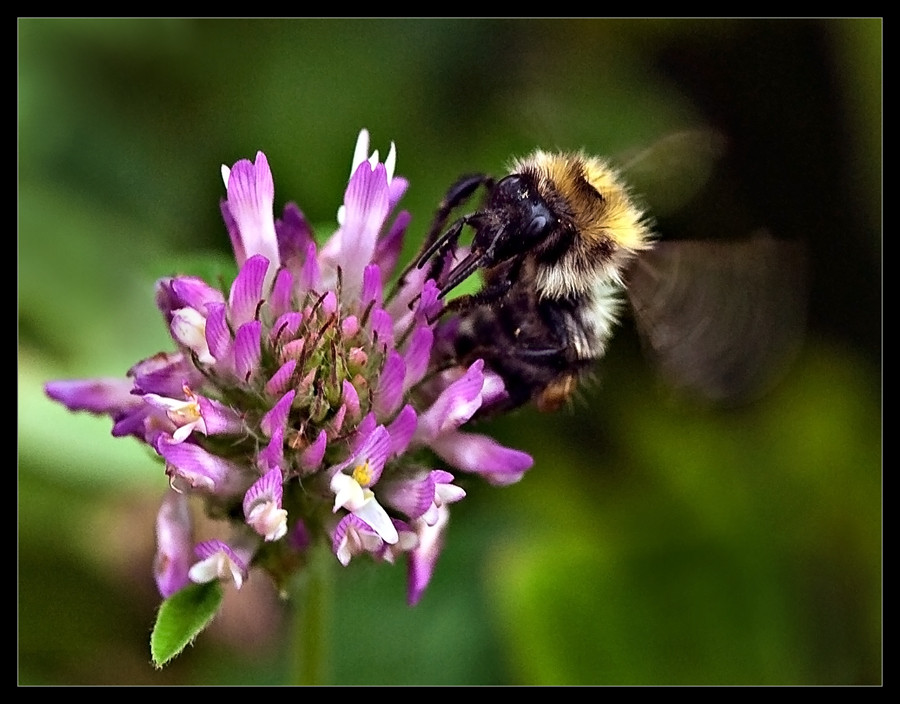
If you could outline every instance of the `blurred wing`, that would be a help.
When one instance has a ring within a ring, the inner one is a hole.
[[[621,160],[622,170],[635,193],[639,195],[652,214],[659,217],[678,211],[704,188],[726,149],[726,141],[722,135],[711,130],[693,130],[673,133],[657,141],[649,147],[631,156]]]
[[[720,403],[738,403],[762,394],[781,374],[798,350],[805,327],[806,287],[805,259],[801,245],[761,235],[740,242],[687,241],[663,242],[638,256],[626,280],[628,295],[638,331],[646,349],[669,385]]]

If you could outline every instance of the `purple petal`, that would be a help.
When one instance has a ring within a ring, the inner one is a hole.
[[[370,318],[370,323],[373,335],[377,337],[379,344],[391,348],[394,346],[394,333],[393,335],[394,325],[391,317],[384,309],[377,308],[372,311]]]
[[[235,253],[239,266],[245,262],[241,257],[250,258],[256,255],[264,256],[271,267],[269,281],[280,264],[278,245],[273,215],[274,185],[272,174],[265,156],[262,152],[257,152],[255,164],[245,160],[238,161],[231,169],[227,184],[227,205],[239,233],[240,247],[235,247]]]
[[[257,309],[263,294],[263,285],[269,263],[267,259],[259,254],[248,259],[241,268],[232,286],[229,298],[230,322],[235,328],[255,318]]]
[[[189,570],[189,578],[196,583],[206,583],[217,579],[225,581],[233,581],[237,589],[241,588],[248,575],[248,568],[252,553],[236,550],[220,540],[210,540],[198,544],[195,549],[196,556],[200,558],[200,562],[195,563]]]
[[[396,291],[386,308],[396,321],[398,330],[406,330],[413,315],[410,305],[417,296],[423,295],[423,290],[428,272],[426,268],[415,268],[406,274],[403,285]]]
[[[403,397],[403,383],[405,376],[405,363],[399,353],[395,350],[390,350],[380,375],[374,397],[374,408],[378,418],[390,418],[399,406]]]
[[[180,276],[175,278],[160,279],[156,285],[156,301],[167,322],[171,322],[171,315],[176,310],[187,307],[204,313],[206,304],[212,302],[224,302],[224,297],[220,291],[210,286],[204,281],[198,277],[188,276]]]
[[[284,465],[284,432],[282,428],[276,427],[272,433],[270,443],[263,449],[258,452],[257,457],[257,465],[264,471],[268,471],[274,468],[282,468]]]
[[[354,301],[359,299],[362,282],[362,273],[365,266],[372,261],[378,236],[389,210],[387,174],[384,165],[379,163],[373,169],[368,162],[361,163],[351,178],[344,197],[345,215],[341,231],[341,251],[336,264],[343,271],[343,287],[342,296],[345,301]]]
[[[196,397],[206,430],[206,435],[229,434],[236,434],[242,432],[244,428],[243,420],[240,414],[232,408],[216,400],[197,395]]]
[[[146,420],[150,414],[150,409],[144,404],[141,408],[137,408],[120,414],[116,413],[113,417],[115,422],[111,434],[115,437],[125,437],[131,435],[152,444],[152,440],[157,431],[148,432]]]
[[[484,381],[482,370],[483,360],[476,360],[462,376],[444,389],[432,406],[419,416],[419,424],[416,437],[421,442],[428,444],[443,433],[453,430],[469,420],[481,405],[481,392]]]
[[[342,383],[342,405],[346,407],[349,414],[352,419],[357,419],[360,415],[360,401],[358,393],[352,383],[345,379]]]
[[[282,264],[295,272],[299,271],[305,258],[308,246],[313,240],[312,228],[299,207],[294,202],[288,202],[284,208],[282,218],[275,221],[275,228],[278,241],[279,253]]]
[[[439,291],[432,280],[423,281],[425,272],[417,270],[407,275],[406,285],[395,296],[389,307],[390,312],[395,320],[394,330],[396,335],[401,335],[413,326],[430,327],[431,321],[439,317],[444,304],[438,299]],[[413,309],[409,308],[415,295],[419,297]],[[419,284],[418,288],[414,288],[413,284],[417,280]]]
[[[315,441],[310,445],[300,454],[299,461],[301,467],[308,472],[316,470],[322,463],[327,445],[327,434],[325,430],[321,430]]]
[[[389,434],[384,426],[377,426],[361,449],[357,453],[357,457],[361,460],[357,463],[368,462],[371,480],[370,485],[376,484],[380,478],[382,471],[389,456],[390,446],[390,438]]]
[[[156,522],[156,535],[157,547],[153,569],[155,579],[159,592],[166,599],[189,583],[188,573],[193,557],[192,523],[187,496],[171,490],[166,494],[160,507]]]
[[[233,551],[227,544],[220,540],[216,539],[200,542],[195,546],[194,553],[196,557],[203,559],[215,554],[220,551],[224,551],[233,555]]]
[[[419,544],[409,555],[408,562],[407,600],[409,605],[416,605],[419,601],[432,576],[443,545],[444,532],[449,519],[449,510],[445,507],[440,507],[437,521],[432,525],[428,525],[421,521],[417,521]]]
[[[251,320],[240,327],[235,335],[234,352],[234,358],[235,372],[238,378],[246,381],[258,367],[261,355],[260,339],[261,331],[261,322],[256,320]]]
[[[396,417],[387,428],[391,439],[390,456],[394,457],[399,455],[406,451],[414,435],[417,425],[417,416],[415,410],[411,405],[407,404],[397,415]]]
[[[502,446],[492,438],[482,435],[456,431],[446,433],[431,443],[431,447],[442,459],[464,471],[475,473],[483,476],[491,483],[497,485],[507,485],[519,481],[526,470],[532,466],[534,460],[526,453]]]
[[[273,315],[279,316],[291,310],[292,304],[293,281],[294,279],[293,275],[288,269],[282,269],[277,273],[268,302],[269,307]]]
[[[140,361],[128,371],[128,376],[134,379],[134,394],[155,393],[162,396],[177,397],[182,393],[185,384],[192,387],[199,386],[202,382],[202,377],[185,356],[181,353],[159,353],[153,357]]]
[[[360,296],[360,300],[362,307],[368,306],[369,302],[374,301],[376,306],[380,307],[383,293],[380,268],[375,264],[370,264],[363,270],[363,282]]]
[[[275,396],[284,393],[289,387],[297,364],[296,360],[292,359],[284,363],[274,375],[270,378],[265,387],[265,391],[269,394]]]
[[[270,338],[273,344],[290,340],[295,336],[303,320],[303,314],[296,311],[289,311],[279,316],[276,320],[271,329]]]
[[[227,199],[220,200],[220,209],[224,223],[230,239],[238,266],[241,266],[247,258],[247,256],[238,226],[237,222],[231,213]]]
[[[389,209],[393,210],[402,198],[408,188],[409,184],[408,180],[405,178],[400,176],[396,176],[390,180],[389,187]]]
[[[497,403],[501,403],[507,399],[508,395],[502,377],[490,370],[485,370],[484,375],[484,385],[482,389],[482,407],[485,408]]]
[[[155,440],[155,449],[166,461],[168,475],[175,490],[194,489],[220,495],[231,495],[241,493],[246,489],[247,482],[240,467],[206,451],[197,445],[187,442],[175,444],[163,434]]]
[[[317,255],[317,249],[314,242],[310,242],[307,246],[305,259],[297,280],[298,289],[302,291],[313,291],[320,289],[321,277],[321,272]]]
[[[281,508],[283,495],[283,477],[280,469],[274,468],[268,471],[249,488],[245,494],[242,505],[245,517],[249,516],[254,504],[262,502],[272,502]]]
[[[207,344],[211,354],[219,363],[223,363],[227,365],[232,353],[232,341],[231,332],[226,319],[226,304],[209,304],[205,332]]]
[[[178,276],[171,280],[171,291],[184,306],[191,307],[203,312],[207,304],[213,302],[224,302],[225,298],[220,290],[211,286],[199,277],[187,276]]]
[[[321,300],[320,309],[325,316],[330,316],[335,314],[338,309],[338,302],[336,294],[332,291],[328,291]]]
[[[361,437],[352,453],[344,462],[329,468],[328,473],[331,476],[349,467],[354,467],[368,463],[371,480],[365,486],[374,485],[378,480],[389,456],[390,448],[390,436],[384,426],[379,425],[366,435]]]
[[[425,475],[401,480],[379,483],[378,497],[390,506],[402,512],[411,519],[419,518],[433,505],[435,496],[435,483],[430,473]]]
[[[381,474],[389,455],[390,445],[390,437],[385,427],[378,425],[356,452],[353,460],[350,465],[368,464],[370,477],[369,486],[376,484],[380,478]]]
[[[356,437],[353,443],[354,452],[363,445],[370,434],[374,431],[378,424],[374,413],[369,412],[359,423],[356,430]]]
[[[431,475],[434,480],[436,485],[439,484],[449,484],[454,481],[454,477],[451,473],[444,470],[432,470]]]
[[[432,320],[440,314],[443,304],[439,298],[440,292],[436,283],[430,279],[423,284],[422,292],[416,307],[416,320],[420,325],[427,324],[429,320]]]
[[[79,380],[63,380],[48,382],[44,388],[48,397],[62,404],[72,411],[86,411],[96,414],[113,414],[136,410],[143,405],[142,400],[131,393],[134,383],[131,379],[105,378]]]
[[[404,356],[406,368],[406,373],[403,385],[404,391],[407,391],[421,381],[427,371],[434,339],[434,335],[431,329],[427,327],[418,327],[413,332]]]
[[[402,247],[405,232],[412,218],[408,211],[401,211],[393,222],[386,236],[378,241],[374,255],[373,260],[379,267],[386,277],[390,277],[395,269]],[[390,187],[393,187],[393,180]]]
[[[351,513],[343,517],[335,528],[332,537],[333,551],[342,565],[346,566],[350,561],[352,557],[363,552],[375,552],[383,546],[383,540],[369,525],[355,515]]]
[[[295,390],[291,389],[264,415],[260,422],[260,428],[267,437],[271,437],[276,429],[282,429],[286,426],[292,403],[296,394]]]

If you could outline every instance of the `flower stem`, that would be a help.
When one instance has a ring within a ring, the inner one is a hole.
[[[295,579],[292,597],[294,621],[293,625],[290,676],[292,683],[298,685],[319,685],[328,684],[331,676],[331,622],[333,611],[333,591],[334,587],[333,570],[337,559],[324,541],[310,546],[308,564]]]

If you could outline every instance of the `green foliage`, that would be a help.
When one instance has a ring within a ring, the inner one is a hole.
[[[219,610],[223,597],[223,589],[218,581],[207,583],[187,586],[166,599],[160,607],[150,640],[152,661],[156,667],[162,667],[181,652],[189,644],[209,625]]]
[[[635,478],[603,488],[601,467],[588,477],[586,465],[552,468],[523,488],[529,514],[543,516],[525,534],[496,549],[489,572],[499,624],[520,681],[532,684],[867,684],[878,682],[881,571],[878,565],[880,472],[877,408],[863,401],[869,393],[867,377],[837,363],[838,357],[820,353],[804,356],[800,373],[763,403],[728,414],[710,414],[675,405],[619,400],[611,431],[624,434],[626,427],[645,440],[628,446]],[[564,505],[577,520],[558,520]]]

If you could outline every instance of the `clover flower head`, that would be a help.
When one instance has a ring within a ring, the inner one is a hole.
[[[155,298],[174,347],[135,364],[125,378],[49,382],[45,392],[68,408],[111,416],[115,436],[134,436],[159,456],[169,485],[156,524],[158,546],[154,572],[160,593],[168,598],[192,582],[225,581],[241,587],[255,565],[267,571],[280,585],[302,566],[310,544],[327,544],[343,566],[362,553],[385,563],[407,558],[410,603],[418,602],[432,575],[444,541],[451,505],[467,495],[448,468],[478,474],[498,485],[517,481],[532,463],[528,455],[461,428],[504,392],[502,382],[478,360],[462,367],[438,356],[435,325],[442,309],[436,284],[415,269],[391,286],[410,214],[396,209],[409,184],[396,171],[396,149],[392,143],[385,159],[369,149],[369,134],[361,131],[334,233],[320,247],[300,207],[290,202],[276,215],[274,180],[267,157],[262,152],[221,169],[226,192],[220,206],[238,267],[233,281],[221,289],[195,276],[175,276],[158,281]],[[190,505],[203,503],[207,514],[221,519],[231,537],[193,544]]]

